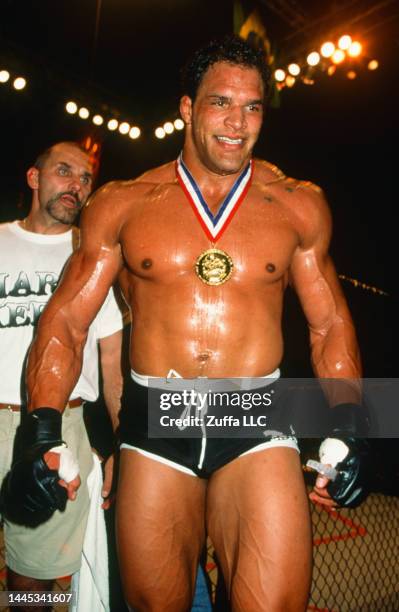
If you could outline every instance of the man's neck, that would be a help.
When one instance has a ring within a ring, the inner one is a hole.
[[[19,223],[22,228],[27,231],[40,234],[45,234],[52,235],[65,233],[71,229],[72,225],[60,223],[53,219],[48,219],[37,213],[30,211],[27,217],[20,221]]]
[[[213,170],[202,163],[197,154],[192,154],[188,148],[184,147],[182,154],[182,158],[184,163],[192,175],[201,191],[205,197],[221,197],[230,190],[233,185],[248,162],[246,161],[244,165],[236,171],[232,172],[225,172]]]

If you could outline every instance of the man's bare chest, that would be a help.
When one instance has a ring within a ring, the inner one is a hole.
[[[257,192],[248,195],[229,217],[223,227],[220,235],[216,240],[209,236],[199,215],[178,186],[170,188],[164,196],[149,198],[134,210],[122,233],[122,247],[125,262],[129,272],[140,277],[156,280],[169,280],[177,275],[183,275],[194,271],[196,262],[203,252],[213,248],[221,249],[230,257],[234,267],[235,279],[275,281],[282,277],[289,267],[294,251],[298,244],[298,236],[292,220],[279,200],[274,198],[272,202]],[[213,206],[212,213],[216,216],[217,208]]]

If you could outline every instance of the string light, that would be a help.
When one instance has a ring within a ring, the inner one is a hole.
[[[308,55],[306,60],[309,65],[312,66],[316,66],[320,61],[320,56],[318,52],[314,51],[315,52],[312,52]]]
[[[9,80],[10,76],[10,73],[6,70],[1,70],[0,73],[0,83],[5,83]]]
[[[165,134],[166,136],[164,129],[161,127],[159,127],[155,129],[155,135],[158,139],[162,139],[165,138]]]
[[[285,71],[281,69],[277,69],[274,73],[274,77],[276,81],[281,83],[282,82],[285,80],[286,76],[286,75]]]
[[[348,55],[351,57],[357,57],[361,54],[362,48],[362,46],[359,41],[355,41],[351,43],[348,49]]]
[[[134,126],[130,129],[129,133],[129,137],[132,139],[138,139],[141,133],[140,129],[136,126]]]
[[[335,64],[338,64],[344,61],[345,57],[345,52],[340,49],[336,49],[332,55],[331,57],[331,61]]]
[[[106,127],[111,131],[119,130],[119,133],[123,135],[129,135],[130,138],[137,139],[141,134],[140,128],[136,126],[133,127],[126,121],[119,122],[115,117],[112,117],[106,121],[102,115],[97,113],[93,115],[92,120],[93,124],[97,126],[102,126],[106,122]],[[65,110],[70,114],[77,114],[83,119],[88,119],[90,115],[90,111],[86,107],[82,106],[78,111],[78,104],[70,99],[65,105]]]
[[[336,66],[344,61],[347,55],[352,58],[358,57],[362,52],[362,45],[359,41],[353,40],[348,33],[340,36],[336,45],[331,41],[324,42],[320,48],[320,53],[313,51],[306,56],[306,63],[313,68],[319,64],[322,57],[330,60],[332,64],[328,66],[325,61],[321,65],[321,70],[327,72],[328,76],[332,76],[336,70]],[[286,70],[279,68],[275,70],[274,77],[277,82],[276,86],[279,90],[285,87],[293,87],[296,82],[296,77],[300,75],[304,67],[304,62],[291,62]],[[131,139],[137,139],[141,134],[140,127],[132,126],[126,121],[119,122],[116,118],[111,118],[106,123],[108,129],[114,131],[118,129],[121,134],[128,134]],[[171,134],[176,130],[183,130],[185,125],[182,119],[178,118],[173,121],[164,122],[163,127],[156,128],[155,135],[158,139],[162,139]],[[90,111],[84,106],[78,108],[78,104],[71,99],[65,105],[66,112],[70,114],[77,114],[83,119],[89,119]],[[23,90],[27,84],[27,80],[21,76],[16,76],[13,81],[13,87],[17,90]],[[308,70],[301,79],[304,84],[310,85],[314,84],[314,77],[316,73]],[[97,126],[103,125],[106,120],[101,114],[94,114],[91,121]],[[7,83],[11,77],[9,70],[3,69],[0,72],[0,83]],[[367,67],[371,72],[379,67],[379,63],[375,58],[367,62]],[[357,77],[357,72],[350,70],[346,74],[347,78],[352,80]]]
[[[340,37],[338,41],[338,46],[341,50],[345,51],[349,49],[352,43],[352,39],[351,36],[347,35],[344,35]]]
[[[16,90],[20,90],[24,89],[27,83],[26,79],[23,77],[16,77],[13,82],[13,86]]]
[[[118,127],[119,124],[117,120],[115,119],[110,119],[107,124],[107,128],[111,131],[115,131]]]
[[[372,286],[371,286],[356,279],[351,278],[346,276],[342,274],[339,274],[339,278],[346,281],[351,283],[353,286],[361,288],[365,290],[367,290],[380,295],[389,296],[390,294],[376,287]]]
[[[301,69],[299,65],[295,63],[291,63],[288,67],[288,71],[290,74],[290,75],[294,76],[294,77],[299,75],[301,71]]]
[[[321,47],[320,52],[323,57],[327,58],[331,57],[335,50],[335,44],[330,41],[326,41]]]
[[[83,119],[87,119],[90,115],[90,114],[89,110],[85,107],[81,107],[78,112],[79,117],[80,117]]]
[[[70,114],[74,114],[77,112],[78,108],[77,104],[75,102],[71,101],[70,101],[66,103],[65,107],[66,111]]]
[[[174,133],[175,129],[179,131],[184,129],[185,125],[181,118],[177,118],[172,121],[167,121],[161,126],[157,127],[154,131],[156,138],[161,139]]]
[[[320,53],[313,51],[308,54],[306,58],[307,65],[313,68],[320,64],[320,70],[327,73],[328,76],[332,76],[336,72],[337,66],[343,62],[347,56],[351,57],[358,57],[362,51],[362,46],[360,42],[352,40],[352,37],[348,34],[342,34],[336,43],[330,40],[325,41],[320,48]],[[287,66],[288,77],[285,70],[281,68],[276,69],[273,75],[276,82],[275,86],[278,91],[286,87],[293,87],[297,80],[290,77],[297,77],[304,70],[304,74],[301,78],[302,83],[309,85],[314,84],[315,71],[306,70],[306,63],[292,62]],[[374,59],[369,61],[367,65],[369,70],[376,70],[379,66],[378,61]],[[359,75],[353,70],[349,70],[346,74],[349,79],[354,79]],[[325,61],[321,62],[321,58],[332,61],[330,65]]]
[[[92,120],[95,125],[99,126],[103,124],[104,122],[104,120],[102,116],[98,114],[97,114],[93,116]]]
[[[173,133],[175,128],[172,122],[168,121],[163,126],[163,128],[166,134],[171,134]]]
[[[130,124],[127,122],[121,122],[119,126],[119,132],[123,135],[125,135],[129,133],[130,129]]]

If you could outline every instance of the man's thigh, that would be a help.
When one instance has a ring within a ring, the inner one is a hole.
[[[4,529],[6,548],[6,563],[15,572],[21,575],[39,579],[51,579],[66,575],[72,574],[80,568],[83,542],[89,507],[89,498],[87,486],[87,478],[93,466],[92,454],[83,419],[81,408],[67,409],[63,421],[62,429],[63,437],[74,455],[78,460],[82,482],[75,501],[68,501],[65,512],[56,511],[48,521],[33,529],[5,521]]]
[[[188,609],[193,595],[198,561],[205,537],[205,527],[204,510],[206,483],[200,478],[183,473],[154,459],[141,455],[137,451],[123,449],[121,453],[116,514],[117,542],[122,581],[128,604],[138,610],[149,609],[176,612]]]
[[[299,612],[306,609],[311,577],[311,528],[309,508],[298,452],[290,448],[271,448],[240,457],[216,472],[212,477],[208,486],[206,515],[208,530],[223,570],[233,610],[238,611]]]

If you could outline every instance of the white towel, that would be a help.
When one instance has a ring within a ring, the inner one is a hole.
[[[108,556],[107,542],[104,515],[104,511],[101,507],[103,500],[101,494],[103,480],[100,459],[93,453],[93,468],[87,479],[87,486],[89,491],[90,501],[89,513],[82,554],[82,562],[80,570],[73,575],[71,585],[75,601],[69,608],[70,612],[109,612]]]

